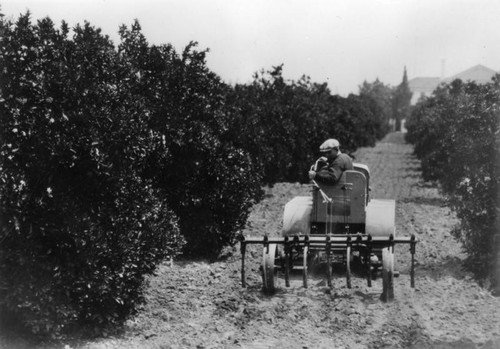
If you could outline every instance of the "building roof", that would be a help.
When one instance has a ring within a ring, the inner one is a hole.
[[[477,65],[462,72],[447,78],[441,79],[437,77],[419,77],[409,80],[408,83],[410,90],[413,94],[411,104],[415,104],[422,95],[430,96],[432,93],[440,83],[449,83],[458,78],[464,82],[473,81],[479,84],[489,83],[494,75],[499,73],[494,70],[481,65]]]
[[[489,83],[494,75],[498,73],[493,70],[482,65],[477,65],[464,71],[451,77],[443,79],[443,82],[448,83],[454,80],[459,79],[465,82],[469,81],[473,81],[480,84],[485,83]]]
[[[409,87],[412,92],[422,92],[433,91],[438,85],[440,83],[440,79],[435,77],[418,77],[412,79],[408,81]]]

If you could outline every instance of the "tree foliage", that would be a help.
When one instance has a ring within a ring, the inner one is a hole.
[[[500,287],[499,267],[500,257],[500,195],[500,83],[498,74],[490,84],[478,85],[472,82],[464,83],[457,79],[450,84],[439,87],[431,97],[423,99],[415,108],[407,125],[408,131],[407,140],[415,145],[415,154],[421,159],[424,179],[439,181],[444,192],[448,195],[450,206],[456,211],[462,225],[454,232],[461,241],[468,255],[467,267],[474,272],[479,279],[486,280],[495,287]]]
[[[359,96],[364,97],[368,99],[372,99],[378,106],[374,107],[380,109],[377,113],[381,119],[382,127],[381,132],[384,133],[388,132],[390,123],[393,118],[392,102],[395,91],[396,90],[392,87],[383,83],[377,78],[374,82],[370,83],[365,80],[359,88]]]
[[[222,142],[227,116],[223,110],[225,86],[205,67],[204,52],[195,52],[190,44],[180,56],[169,46],[148,46],[136,22],[130,30],[121,28],[121,45],[116,49],[109,39],[88,23],[74,28],[73,38],[68,38],[69,29],[64,23],[59,31],[48,18],[33,25],[27,13],[15,23],[2,22],[1,87],[1,161],[0,185],[2,228],[0,306],[14,313],[35,332],[54,333],[85,323],[102,326],[120,322],[132,313],[141,300],[144,275],[152,273],[159,262],[180,252],[185,237],[192,253],[212,256],[234,240],[237,232],[245,223],[249,208],[260,192],[259,174],[251,171],[252,165],[248,155],[228,142]]]
[[[2,22],[1,63],[1,121],[2,127],[0,187],[2,225],[1,230],[1,274],[0,301],[2,308],[15,313],[35,332],[58,332],[81,323],[107,324],[120,321],[132,312],[137,302],[141,301],[141,286],[144,275],[152,272],[158,262],[168,256],[175,256],[182,245],[176,217],[169,208],[164,195],[141,175],[153,138],[147,128],[144,101],[132,96],[128,83],[132,78],[131,73],[119,65],[118,56],[108,38],[87,23],[74,29],[73,39],[68,39],[69,30],[65,24],[58,31],[48,17],[33,25],[27,13],[15,23]]]
[[[136,22],[129,31],[125,26],[119,30],[122,40],[118,49],[122,54],[126,67],[138,76],[134,89],[150,111],[149,131],[156,135],[144,176],[151,179],[167,196],[170,205],[178,217],[182,233],[188,242],[183,252],[190,255],[216,257],[222,248],[234,242],[237,232],[244,227],[250,207],[261,196],[260,173],[256,171],[248,154],[238,148],[228,134],[230,116],[226,107],[226,95],[228,88],[206,65],[206,51],[197,51],[195,42],[190,43],[179,56],[170,45],[149,46],[141,31],[140,25]]]
[[[262,71],[255,74],[253,83],[248,85],[236,85],[230,93],[228,102],[232,109],[232,119],[230,131],[238,146],[248,151],[262,172],[266,183],[273,183],[278,181],[307,182],[307,171],[318,155],[319,145],[329,138],[338,138],[344,151],[351,152],[361,146],[371,146],[387,132],[387,121],[380,107],[371,97],[351,95],[347,98],[332,96],[326,84],[313,83],[305,76],[298,81],[286,81],[282,75],[282,66],[278,66],[269,71]]]

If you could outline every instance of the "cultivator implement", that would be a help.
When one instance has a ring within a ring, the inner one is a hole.
[[[395,223],[395,200],[371,199],[369,186],[370,174],[367,166],[360,164],[354,164],[354,170],[345,171],[337,184],[329,185],[313,182],[312,196],[297,196],[286,204],[283,219],[283,230],[281,236],[241,237],[242,270],[241,275],[242,286],[246,287],[245,266],[245,257],[248,245],[253,244],[262,245],[263,251],[261,270],[264,292],[274,293],[278,272],[284,274],[286,288],[290,286],[290,272],[302,270],[304,288],[308,286],[308,274],[311,269],[326,268],[327,286],[332,287],[333,270],[342,269],[345,273],[347,287],[351,288],[352,266],[364,272],[369,287],[376,276],[381,272],[383,289],[381,297],[385,302],[394,298],[393,283],[394,277],[399,275],[394,266],[394,249],[396,245],[407,244],[410,248],[411,259],[410,282],[413,288],[415,284],[415,277],[414,273],[416,241],[415,236],[405,237],[396,236]],[[313,167],[317,168],[324,159],[320,158]]]
[[[385,237],[377,236],[373,237],[369,234],[337,235],[300,235],[280,237],[241,237],[240,244],[242,257],[241,270],[241,277],[242,287],[246,287],[245,260],[247,245],[254,244],[263,245],[263,254],[261,270],[263,281],[263,290],[269,293],[274,293],[278,271],[284,275],[285,287],[290,287],[290,273],[294,270],[302,271],[303,287],[308,288],[308,274],[310,269],[323,264],[326,268],[326,278],[328,287],[332,288],[332,277],[335,264],[345,272],[346,284],[347,288],[351,288],[352,266],[353,256],[358,257],[358,262],[364,270],[368,287],[372,287],[372,279],[377,269],[381,267],[383,287],[381,298],[385,301],[389,301],[394,298],[393,279],[398,276],[398,272],[394,270],[394,245],[403,244],[409,245],[411,257],[410,282],[412,288],[415,288],[414,258],[417,240],[414,235],[410,237],[400,237],[396,238],[392,235]],[[377,256],[373,251],[380,251],[381,261]]]

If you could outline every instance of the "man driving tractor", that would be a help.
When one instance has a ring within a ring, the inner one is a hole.
[[[338,140],[334,139],[327,139],[320,147],[320,151],[325,158],[326,164],[316,171],[312,170],[309,171],[309,178],[325,184],[333,185],[339,180],[345,170],[353,170],[353,163],[351,157],[341,152]]]

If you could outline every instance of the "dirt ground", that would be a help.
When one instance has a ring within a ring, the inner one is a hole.
[[[382,288],[380,279],[375,280],[371,289],[360,275],[353,277],[351,290],[346,288],[344,275],[335,275],[333,290],[328,289],[323,275],[311,276],[308,289],[303,288],[300,276],[294,276],[290,288],[286,288],[282,279],[274,297],[262,294],[259,269],[262,248],[249,247],[246,266],[248,287],[242,289],[240,281],[240,254],[238,246],[228,249],[225,257],[214,263],[190,260],[167,262],[160,266],[156,276],[150,278],[146,293],[147,302],[141,309],[138,315],[129,321],[120,333],[89,341],[68,341],[51,345],[58,348],[104,349],[113,348],[353,348],[500,348],[500,300],[478,285],[463,268],[464,254],[450,233],[457,221],[434,186],[421,180],[418,162],[412,154],[412,147],[404,142],[402,133],[391,133],[373,148],[361,148],[356,154],[356,162],[367,164],[371,172],[372,198],[397,199],[396,214],[397,235],[404,236],[415,234],[418,240],[416,258],[416,289],[410,287],[409,267],[410,255],[408,246],[396,246],[396,269],[400,271],[400,277],[395,279],[395,301],[383,304],[379,299]],[[279,235],[284,204],[296,195],[309,195],[311,186],[285,183],[266,189],[265,199],[253,208],[244,235]],[[0,346],[9,347],[15,342],[0,339]],[[22,347],[29,346],[23,341]]]

